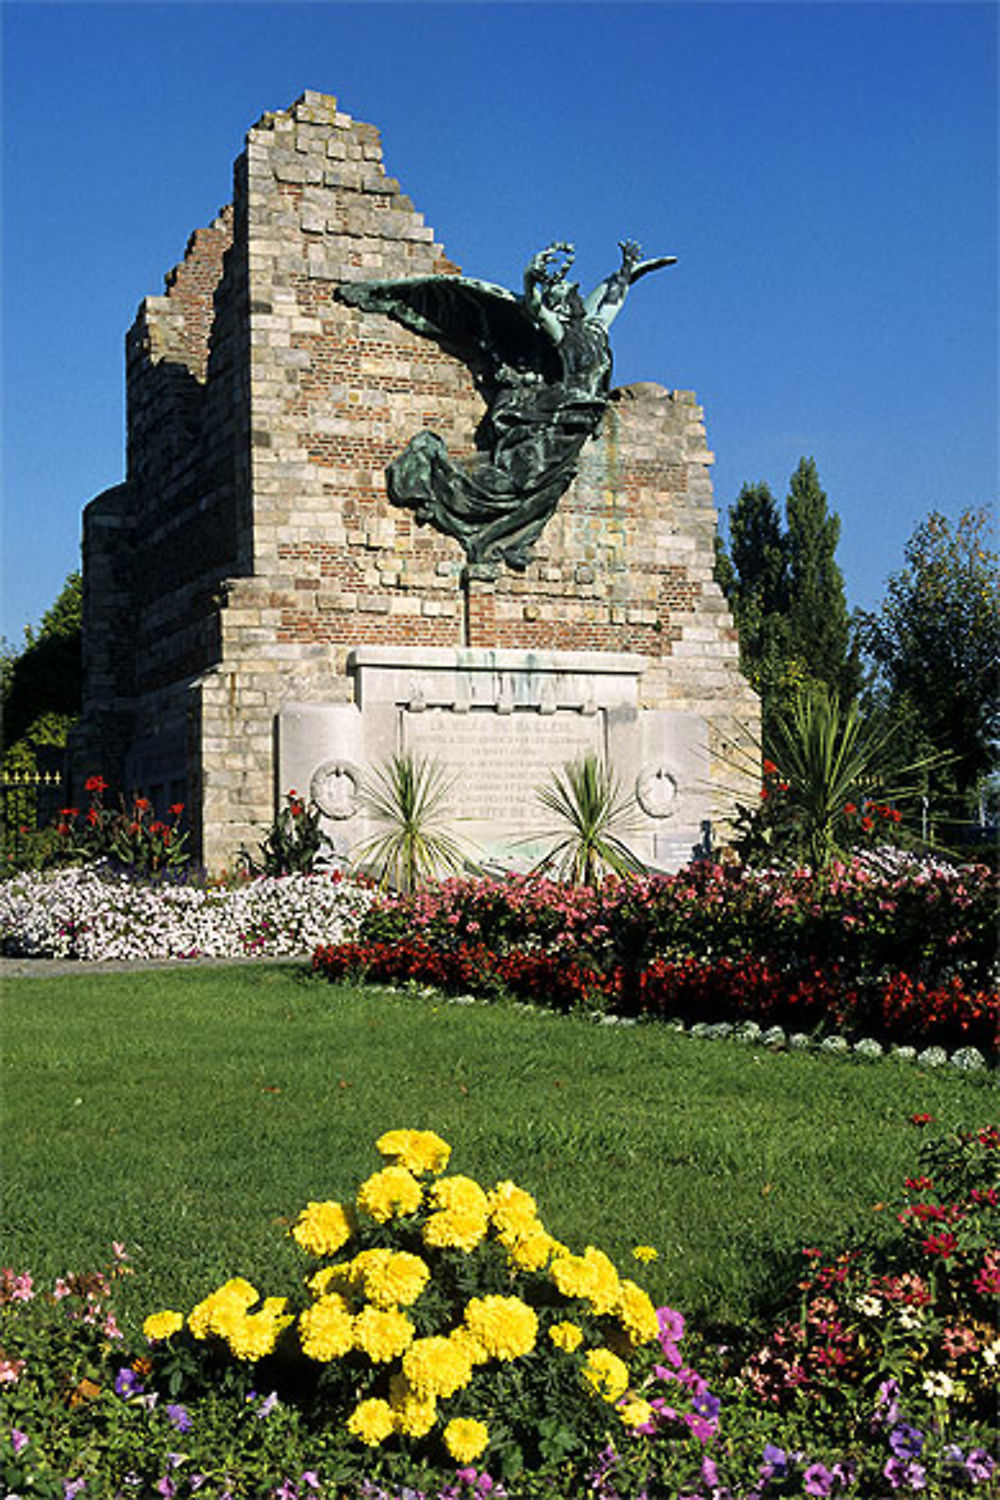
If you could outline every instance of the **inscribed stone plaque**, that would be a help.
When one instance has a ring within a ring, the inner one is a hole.
[[[432,709],[402,714],[402,735],[404,748],[437,761],[454,782],[452,801],[462,816],[455,830],[485,849],[511,838],[536,840],[550,826],[551,816],[537,803],[536,789],[550,780],[553,772],[589,753],[603,753],[603,717],[602,713],[473,710],[457,714],[448,710]]]

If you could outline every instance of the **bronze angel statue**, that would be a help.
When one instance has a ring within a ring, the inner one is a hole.
[[[522,570],[530,560],[532,546],[574,477],[582,445],[597,430],[609,397],[612,362],[608,330],[633,283],[648,273],[675,262],[675,256],[643,260],[637,243],[622,241],[620,266],[583,299],[578,285],[567,278],[574,259],[573,246],[559,241],[536,254],[526,267],[522,294],[473,278],[440,276],[343,284],[337,294],[347,304],[390,316],[412,329],[460,351],[473,370],[488,407],[477,438],[483,453],[479,461],[465,466],[450,458],[441,436],[426,429],[415,436],[387,469],[387,489],[394,503],[414,508],[417,518],[458,539],[471,563],[503,563]]]

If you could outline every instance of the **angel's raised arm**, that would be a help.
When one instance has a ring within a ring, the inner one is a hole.
[[[585,300],[585,310],[588,317],[595,318],[608,328],[622,307],[630,287],[634,282],[650,272],[676,262],[676,257],[670,256],[659,257],[642,261],[640,245],[633,241],[621,241],[622,263],[619,268],[595,287]]]

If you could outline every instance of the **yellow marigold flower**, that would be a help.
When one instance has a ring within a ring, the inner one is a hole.
[[[614,1313],[620,1300],[621,1288],[617,1271],[607,1255],[589,1245],[582,1256],[569,1255],[555,1256],[550,1267],[550,1273],[559,1291],[568,1296],[586,1298],[596,1315]]]
[[[463,1354],[467,1356],[472,1366],[486,1363],[490,1357],[485,1348],[475,1337],[469,1328],[463,1325],[451,1331],[448,1337],[450,1342],[456,1346]]]
[[[143,1332],[146,1338],[151,1341],[158,1341],[168,1338],[173,1334],[183,1328],[185,1320],[183,1315],[174,1311],[165,1310],[149,1316],[143,1323]]]
[[[486,1216],[489,1212],[489,1204],[487,1195],[476,1181],[468,1176],[454,1175],[439,1180],[431,1186],[428,1192],[428,1203],[435,1209],[448,1209],[463,1213]]]
[[[583,1338],[582,1332],[576,1324],[565,1320],[552,1325],[549,1329],[549,1336],[556,1347],[566,1352],[574,1352],[580,1345]]]
[[[635,1428],[645,1424],[652,1420],[654,1411],[650,1403],[640,1398],[634,1398],[619,1406],[618,1410],[621,1421],[626,1427]]]
[[[435,1397],[418,1397],[411,1388],[405,1375],[398,1371],[390,1380],[390,1404],[393,1412],[396,1431],[408,1437],[423,1437],[432,1430],[437,1417],[437,1407]]]
[[[659,1325],[656,1311],[647,1293],[632,1281],[625,1279],[621,1283],[621,1296],[618,1312],[618,1316],[623,1327],[635,1344],[645,1343],[657,1338],[659,1333]]]
[[[658,1252],[654,1247],[647,1245],[638,1245],[633,1248],[633,1257],[640,1262],[647,1263],[654,1261],[658,1258]]]
[[[474,1419],[464,1418],[454,1418],[445,1427],[443,1436],[446,1447],[453,1458],[460,1464],[467,1464],[480,1455],[489,1443],[489,1431],[485,1424]]]
[[[323,1268],[307,1280],[306,1285],[315,1297],[319,1297],[332,1293],[344,1293],[350,1289],[350,1262],[342,1262],[332,1266]]]
[[[608,1349],[600,1348],[586,1352],[583,1379],[606,1401],[613,1404],[618,1401],[628,1388],[629,1380],[628,1368],[622,1360]]]
[[[445,1337],[432,1335],[414,1341],[403,1356],[402,1369],[417,1397],[449,1397],[469,1383],[472,1373],[472,1363],[467,1349]]]
[[[489,1222],[485,1214],[469,1213],[458,1210],[445,1209],[430,1215],[423,1226],[422,1235],[425,1244],[432,1248],[458,1249],[470,1254],[486,1236],[488,1232]]]
[[[240,1318],[260,1298],[257,1290],[248,1282],[240,1278],[233,1278],[194,1307],[188,1317],[188,1328],[197,1339],[204,1339],[212,1332],[224,1335],[227,1327]]]
[[[517,1270],[537,1271],[542,1269],[559,1247],[557,1242],[538,1224],[528,1228],[522,1233],[511,1231],[504,1231],[497,1237],[507,1250],[509,1263]]]
[[[318,1202],[312,1200],[300,1214],[291,1232],[297,1243],[308,1252],[317,1256],[334,1254],[351,1238],[356,1229],[356,1219],[353,1209],[332,1201]]]
[[[380,1398],[367,1398],[359,1403],[347,1421],[347,1428],[350,1433],[368,1446],[375,1447],[394,1432],[395,1422],[393,1413],[388,1403]]]
[[[509,1228],[522,1229],[531,1221],[535,1221],[537,1217],[537,1204],[533,1197],[510,1180],[506,1180],[497,1184],[488,1196],[490,1216],[496,1228],[501,1231]]]
[[[323,1297],[300,1315],[298,1324],[300,1340],[304,1355],[318,1362],[325,1362],[346,1355],[353,1346],[354,1320],[344,1299],[338,1293]]]
[[[385,1363],[401,1355],[412,1342],[415,1330],[409,1319],[397,1309],[383,1309],[369,1304],[354,1319],[354,1345],[376,1363]]]
[[[471,1299],[465,1310],[465,1325],[490,1357],[509,1362],[527,1353],[534,1347],[537,1338],[538,1320],[533,1309],[517,1297],[493,1295]]]
[[[354,1288],[361,1290],[368,1300],[383,1308],[412,1305],[419,1297],[430,1277],[429,1267],[421,1258],[408,1252],[397,1252],[385,1247],[359,1253],[350,1264],[348,1271],[350,1283]]]
[[[413,1214],[419,1209],[423,1196],[422,1188],[410,1171],[403,1166],[388,1166],[368,1178],[361,1186],[357,1195],[357,1206],[378,1222],[385,1223],[395,1216]]]
[[[227,1328],[225,1335],[231,1351],[235,1357],[241,1360],[255,1360],[263,1358],[273,1352],[279,1333],[294,1320],[291,1315],[282,1315],[287,1298],[269,1298],[264,1303],[260,1311],[237,1319]]]
[[[384,1159],[406,1168],[414,1174],[438,1173],[444,1170],[450,1157],[451,1148],[443,1139],[432,1131],[410,1130],[395,1130],[384,1133],[376,1143],[376,1148]]]

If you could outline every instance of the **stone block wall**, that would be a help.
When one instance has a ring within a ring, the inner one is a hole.
[[[234,169],[234,205],[192,238],[162,297],[146,298],[128,338],[128,471],[125,485],[92,503],[85,523],[89,696],[81,737],[91,769],[100,748],[100,705],[115,701],[131,719],[124,762],[136,785],[166,787],[168,756],[186,753],[185,788],[205,860],[212,868],[227,864],[241,843],[253,844],[284,789],[276,783],[275,724],[285,704],[352,702],[348,655],[360,646],[641,653],[644,706],[703,716],[716,747],[757,722],[756,700],[739,674],[732,622],[712,575],[715,514],[702,413],[691,394],[648,384],[616,392],[598,437],[586,446],[576,481],[549,522],[524,573],[466,568],[461,546],[388,502],[383,470],[422,427],[439,432],[456,458],[471,456],[484,407],[469,368],[437,343],[335,298],[342,282],[459,272],[383,164],[378,131],[341,113],[332,97],[308,92],[290,109],[262,117]],[[111,622],[123,612],[134,620],[130,650],[110,666]],[[726,775],[719,759],[716,815],[724,811]]]

